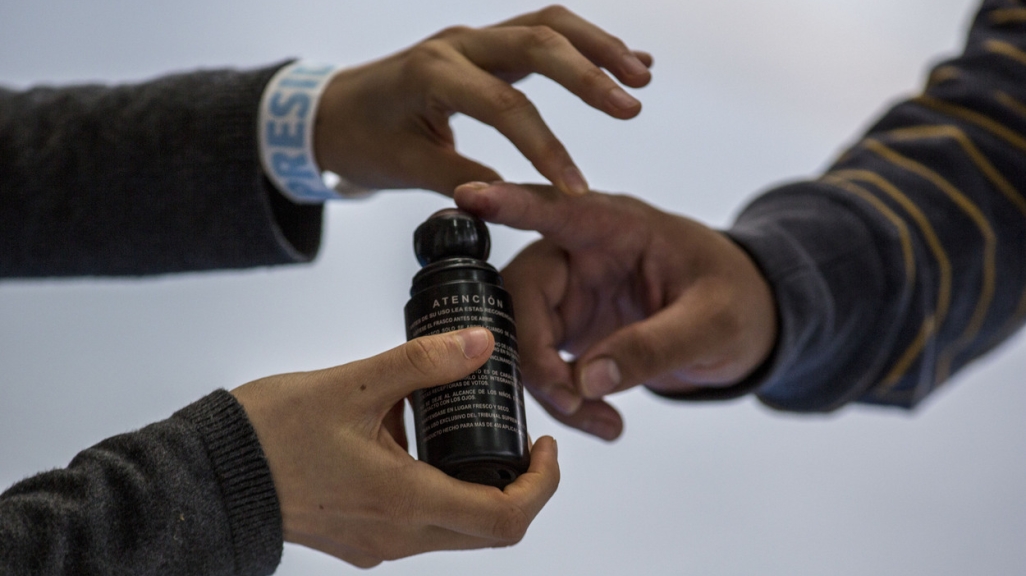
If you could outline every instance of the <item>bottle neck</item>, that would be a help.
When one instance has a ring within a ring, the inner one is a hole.
[[[410,293],[414,295],[429,287],[458,282],[477,282],[499,286],[503,285],[501,276],[495,268],[480,259],[464,258],[449,258],[432,263],[424,267],[414,276]]]

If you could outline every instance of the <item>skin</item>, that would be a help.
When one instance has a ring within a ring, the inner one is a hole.
[[[544,436],[532,446],[530,470],[503,490],[455,480],[410,456],[402,420],[402,400],[416,389],[452,382],[473,372],[488,358],[495,343],[489,330],[479,328],[417,339],[375,357],[325,370],[274,376],[246,384],[232,392],[246,410],[266,455],[280,503],[286,540],[320,550],[362,568],[428,551],[506,546],[516,543],[557,488],[559,477],[555,440]],[[567,194],[584,195],[588,187],[582,174],[529,99],[510,85],[534,72],[551,78],[594,107],[614,117],[628,120],[639,113],[642,105],[622,89],[610,75],[629,87],[642,87],[650,81],[651,55],[630,50],[623,42],[562,7],[554,6],[485,28],[451,27],[397,54],[338,73],[325,89],[318,107],[313,142],[318,165],[363,188],[423,188],[449,195],[458,184],[472,180],[500,178],[495,171],[457,153],[449,117],[462,113],[492,126],[509,139],[545,176]]]
[[[543,436],[533,445],[530,469],[503,490],[455,480],[430,465],[417,461],[408,454],[402,418],[403,399],[415,390],[454,381],[473,372],[488,359],[495,344],[491,332],[481,327],[417,339],[374,357],[323,370],[279,375],[251,382],[232,391],[245,410],[254,427],[269,464],[282,511],[285,539],[332,555],[361,568],[429,551],[511,546],[522,539],[531,521],[555,492],[559,481],[556,440]]]
[[[642,105],[620,87],[610,74],[627,86],[639,88],[649,83],[652,56],[629,49],[623,42],[561,6],[553,6],[484,28],[452,27],[394,55],[338,74],[326,88],[318,108],[314,139],[318,165],[364,188],[423,188],[450,195],[456,186],[467,181],[501,179],[494,170],[457,153],[449,118],[459,112],[496,128],[526,156],[542,175],[567,194],[582,194],[588,190],[587,182],[560,141],[552,133],[531,101],[511,84],[535,72],[547,76],[581,98],[585,103],[615,118],[628,119],[638,115]]]
[[[542,233],[543,239],[528,246],[501,273],[516,305],[522,374],[526,386],[551,414],[564,423],[610,441],[622,433],[623,419],[603,397],[641,384],[658,392],[681,394],[703,387],[722,387],[740,382],[766,360],[777,339],[776,309],[770,287],[749,255],[723,234],[689,219],[658,210],[634,198],[593,193],[579,197],[568,197],[547,186],[473,183],[459,187],[454,194],[458,206],[490,222]],[[568,362],[558,352],[569,352],[575,359]]]

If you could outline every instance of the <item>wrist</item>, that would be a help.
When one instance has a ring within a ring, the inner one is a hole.
[[[324,93],[339,70],[335,66],[298,61],[287,65],[274,75],[264,90],[259,109],[258,132],[259,151],[262,165],[268,178],[281,193],[296,203],[308,204],[319,203],[329,200],[367,194],[368,190],[356,187],[323,170],[315,149],[315,133]]]

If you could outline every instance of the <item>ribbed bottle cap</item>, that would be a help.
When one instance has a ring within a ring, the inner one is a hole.
[[[490,237],[486,224],[481,220],[471,214],[455,208],[448,208],[436,212],[417,228],[414,234],[414,251],[420,264],[424,266],[448,258],[471,258],[486,261],[490,253]]]

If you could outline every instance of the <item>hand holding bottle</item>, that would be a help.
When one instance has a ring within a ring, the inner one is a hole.
[[[402,421],[402,402],[414,390],[449,382],[470,374],[489,358],[495,341],[487,328],[474,328],[416,339],[383,354],[330,369],[274,376],[252,382],[232,391],[250,417],[268,461],[282,511],[285,540],[325,552],[362,568],[427,551],[509,546],[519,541],[538,512],[555,492],[559,479],[555,440],[549,437],[540,438],[533,447],[530,469],[503,490],[456,480],[408,455]]]

